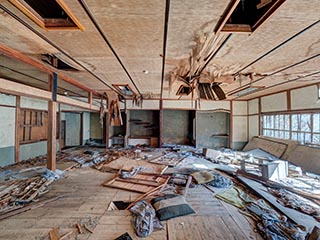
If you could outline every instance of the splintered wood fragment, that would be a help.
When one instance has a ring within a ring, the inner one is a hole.
[[[260,3],[256,5],[257,9],[259,9],[267,5],[273,1],[271,0],[261,0],[261,2]]]
[[[59,240],[62,240],[66,238],[72,234],[74,232],[72,231],[69,232],[61,236]]]
[[[49,232],[50,240],[58,240],[60,239],[59,232],[59,228],[56,227],[54,228]]]
[[[93,230],[89,228],[86,224],[83,224],[84,228],[91,233],[93,233]]]
[[[83,232],[82,228],[78,222],[76,225],[76,226],[78,230],[79,233],[82,234],[83,234]]]
[[[182,195],[186,196],[190,185],[192,181],[192,176],[188,176],[188,178],[185,188],[184,194]]]

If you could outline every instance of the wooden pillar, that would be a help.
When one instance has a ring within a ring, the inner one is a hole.
[[[54,171],[56,170],[56,113],[57,103],[53,101],[49,101],[48,104],[48,132],[47,151],[47,168]]]
[[[109,146],[109,129],[110,125],[109,116],[109,112],[106,112],[105,115],[105,134],[106,148],[110,147]]]
[[[229,148],[231,148],[232,150],[233,144],[233,102],[231,99],[230,104],[230,114],[229,119],[230,117],[229,124]]]
[[[47,150],[47,168],[54,171],[56,170],[56,140],[57,118],[57,101],[56,103],[57,95],[57,74],[53,73],[53,75],[49,75],[49,86],[50,90],[52,93],[52,100],[48,100],[48,131]]]
[[[160,106],[159,119],[159,148],[161,148],[163,144],[163,137],[162,139],[163,131],[163,101],[164,100],[160,99],[160,103],[158,104],[160,104],[159,108]]]
[[[16,106],[15,123],[15,161],[16,163],[19,162],[19,157],[20,139],[20,117],[21,113],[20,102],[21,97],[20,96],[16,96]]]
[[[88,92],[88,102],[90,105],[90,109],[92,106],[93,95],[92,92]]]
[[[258,132],[259,130],[258,134],[259,136],[262,135],[262,123],[261,125],[262,119],[261,113],[262,109],[261,102],[261,97],[259,97],[258,100]]]

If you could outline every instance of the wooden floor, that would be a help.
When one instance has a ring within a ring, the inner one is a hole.
[[[71,170],[66,177],[55,182],[50,187],[50,192],[45,195],[45,198],[60,196],[61,198],[42,207],[28,211],[4,220],[0,221],[0,240],[10,240],[49,239],[49,231],[55,227],[60,227],[60,235],[73,231],[73,234],[64,239],[112,240],[124,233],[128,232],[133,239],[141,239],[136,237],[131,223],[132,219],[130,212],[126,211],[107,211],[107,207],[111,201],[126,201],[133,200],[140,194],[110,188],[101,186],[101,183],[115,176],[109,173],[102,173],[96,170],[89,168]],[[187,199],[196,212],[196,214],[173,219],[163,222],[165,229],[160,231],[153,232],[152,235],[145,239],[195,240],[200,239],[237,239],[241,240],[246,239],[262,239],[259,234],[253,231],[253,227],[246,217],[240,214],[237,209],[215,198],[212,192],[203,187],[198,187],[189,189]],[[90,221],[98,222],[92,233],[86,232],[78,235],[75,225],[81,221]]]

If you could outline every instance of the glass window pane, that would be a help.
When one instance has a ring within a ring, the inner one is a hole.
[[[294,140],[298,140],[298,137],[297,132],[292,132],[292,138],[290,139]]]
[[[299,116],[300,115],[294,114],[292,116],[292,130],[297,131],[299,128],[298,120]]]
[[[307,143],[311,143],[311,134],[307,133],[305,134],[304,135],[304,142]]]
[[[311,132],[311,114],[302,114],[301,117],[301,131]]]
[[[290,139],[290,133],[289,132],[285,132],[284,139]]]
[[[270,115],[269,118],[269,128],[274,129],[274,115]]]
[[[298,132],[298,137],[297,137],[299,142],[302,144],[304,143],[304,133]]]
[[[313,134],[313,139],[312,143],[319,144],[320,142],[320,134]]]
[[[316,113],[318,114],[313,114],[313,131],[316,132],[320,133],[320,114]]]
[[[275,124],[274,128],[276,129],[280,129],[280,125],[279,127],[280,121],[280,115],[275,115],[275,120],[274,118]]]
[[[288,115],[284,115],[284,122],[285,120],[284,125],[284,129],[286,130],[290,130],[290,123],[289,118],[290,120],[290,115],[286,114]]]

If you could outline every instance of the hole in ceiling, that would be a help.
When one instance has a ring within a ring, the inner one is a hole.
[[[83,31],[85,30],[78,20],[67,6],[62,0],[8,0],[15,6],[37,24],[41,27],[47,30],[60,29],[80,29]]]
[[[176,94],[177,95],[189,95],[192,90],[192,87],[184,85],[181,85],[178,90]]]
[[[42,54],[41,56],[41,60],[45,62],[58,69],[65,70],[73,71],[77,71],[79,70],[75,68],[66,63],[55,56],[54,55],[46,54]]]
[[[126,96],[134,96],[135,94],[132,90],[128,84],[123,85],[119,85],[113,84],[113,86]]]
[[[231,32],[253,32],[273,14],[286,0],[233,0],[229,5],[226,10],[223,16],[219,22],[216,28],[216,32],[222,31]]]

